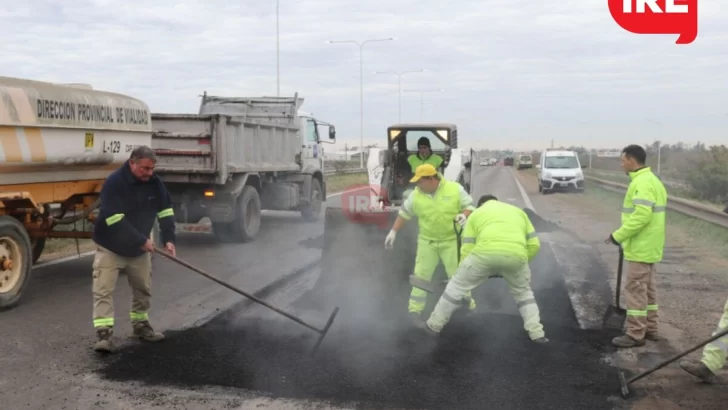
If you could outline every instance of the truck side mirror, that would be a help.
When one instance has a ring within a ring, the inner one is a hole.
[[[585,164],[583,165],[581,165],[582,170],[583,169],[586,169],[587,167],[587,165]]]
[[[329,139],[331,140],[335,140],[336,136],[335,126],[330,126],[329,129]]]
[[[471,167],[471,161],[469,161],[465,163],[464,166],[466,169],[470,169]]]

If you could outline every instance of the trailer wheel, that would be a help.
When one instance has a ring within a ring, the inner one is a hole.
[[[307,221],[314,221],[318,220],[320,216],[323,203],[323,192],[320,181],[316,178],[312,178],[311,192],[310,203],[305,206],[301,211],[302,218]]]
[[[33,251],[30,238],[24,226],[13,217],[5,216],[0,216],[0,309],[5,309],[13,307],[18,303],[26,286],[30,279],[32,267],[32,255]]]

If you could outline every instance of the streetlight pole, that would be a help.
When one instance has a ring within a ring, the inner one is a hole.
[[[441,89],[427,89],[425,90],[402,90],[405,92],[411,92],[420,93],[421,118],[420,122],[424,122],[424,93],[431,92],[442,92],[445,90]]]
[[[657,172],[658,176],[660,174],[661,162],[661,139],[658,139],[658,149],[657,168]],[[648,121],[655,124],[659,126],[659,133],[660,137],[658,138],[662,138],[663,135],[662,130],[662,125],[660,122],[649,119],[646,120]]]
[[[279,37],[280,39],[279,32],[279,4],[280,0],[276,0],[276,37],[277,57],[276,55],[277,63],[277,96],[280,97],[280,44]]]
[[[367,43],[372,42],[391,41],[396,39],[394,38],[383,38],[381,39],[371,39],[360,42],[352,40],[341,40],[339,41],[329,40],[328,43],[351,43],[355,44],[359,47],[360,55],[360,168],[364,168],[363,163],[364,150],[363,135],[363,48]]]
[[[419,70],[415,70],[399,72],[374,72],[373,75],[386,74],[395,74],[398,78],[398,89],[399,109],[398,122],[401,123],[402,121],[401,117],[402,99],[401,79],[404,74],[425,72],[427,69],[421,69]]]

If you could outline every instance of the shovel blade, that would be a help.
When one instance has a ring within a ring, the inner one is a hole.
[[[607,310],[604,315],[603,320],[603,327],[610,329],[622,330],[626,319],[626,310],[618,307],[612,306],[608,306]]]
[[[409,282],[412,286],[423,290],[429,293],[442,293],[446,287],[447,281],[443,281],[443,282],[439,284],[435,282],[427,281],[414,275],[409,275]]]

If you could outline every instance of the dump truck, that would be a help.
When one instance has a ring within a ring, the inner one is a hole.
[[[342,307],[341,314],[359,318],[392,318],[407,312],[407,301],[410,290],[409,279],[415,262],[418,229],[416,220],[412,220],[398,233],[393,250],[384,250],[384,240],[396,217],[408,189],[413,188],[409,181],[413,174],[407,158],[418,151],[417,140],[424,136],[430,140],[432,151],[444,158],[440,171],[445,178],[456,181],[471,171],[471,165],[457,146],[457,128],[455,124],[396,124],[387,128],[387,149],[370,148],[367,166],[370,185],[350,189],[341,195],[341,204],[326,203],[320,274],[315,285],[298,300],[297,306],[312,309],[325,309],[332,304]],[[439,295],[433,294],[426,310],[431,309]],[[445,278],[444,268],[440,267],[434,277]],[[362,198],[368,203],[361,207]]]
[[[210,96],[204,91],[198,114],[176,114],[152,113],[152,146],[157,156],[155,171],[165,184],[172,200],[178,232],[212,232],[220,242],[248,242],[253,240],[261,228],[261,210],[297,211],[308,221],[318,220],[327,194],[323,171],[323,143],[335,143],[335,128],[332,124],[316,119],[312,114],[299,110],[304,101],[296,94],[292,97],[232,97]],[[319,127],[328,129],[328,138],[322,138]],[[158,227],[154,229],[155,243],[159,241]]]
[[[85,84],[58,84],[8,77],[0,77],[0,309],[12,308],[18,304],[31,279],[32,266],[42,254],[47,238],[91,238],[92,231],[56,230],[60,225],[70,225],[86,219],[92,221],[99,204],[99,194],[106,177],[127,160],[131,151],[138,146],[151,144],[152,129],[150,112],[146,104],[138,99],[115,93],[94,90],[92,86]]]

